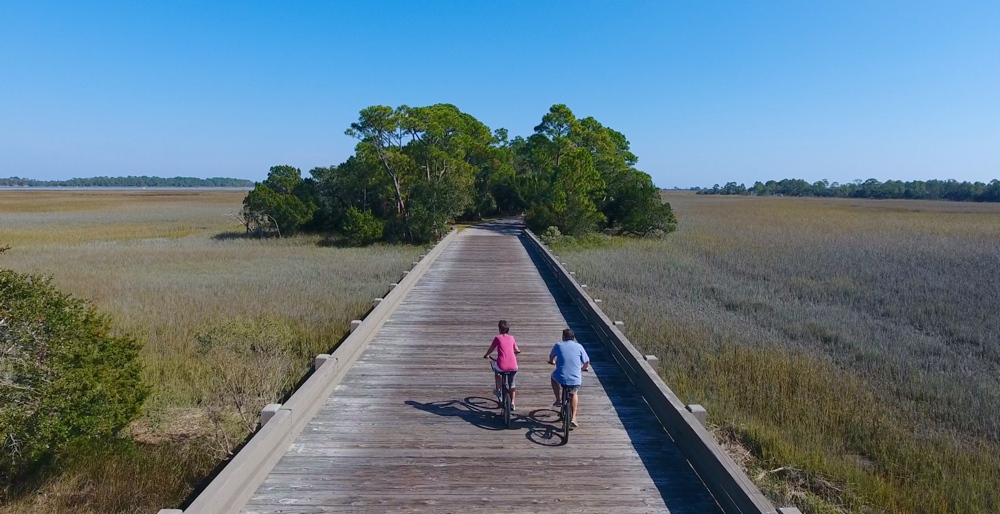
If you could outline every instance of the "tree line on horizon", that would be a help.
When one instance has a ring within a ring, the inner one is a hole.
[[[166,178],[145,176],[106,177],[76,178],[66,180],[39,180],[16,177],[0,178],[0,187],[244,187],[248,188],[254,185],[253,181],[245,179],[215,177],[211,178],[179,177]]]
[[[918,199],[985,202],[1000,202],[1000,180],[994,179],[988,183],[948,180],[909,181],[889,180],[881,182],[873,178],[865,181],[857,180],[848,184],[831,183],[826,180],[817,181],[811,184],[802,179],[785,179],[778,181],[756,182],[752,187],[730,182],[721,187],[717,183],[711,188],[698,190],[698,194],[769,196],[826,197],[888,199]]]
[[[440,237],[451,222],[495,216],[523,214],[529,227],[539,232],[554,226],[560,233],[575,236],[597,231],[622,235],[647,236],[675,231],[676,220],[669,204],[663,203],[649,175],[635,168],[637,161],[624,134],[604,126],[592,117],[578,119],[566,105],[553,105],[528,137],[510,137],[506,129],[492,129],[450,103],[421,107],[371,106],[360,111],[359,117],[345,132],[358,140],[354,154],[341,164],[311,169],[309,178],[303,178],[300,170],[291,166],[273,166],[266,180],[256,184],[244,200],[241,218],[248,232],[288,234],[299,230],[340,233],[349,243],[362,245],[381,240],[421,243]]]

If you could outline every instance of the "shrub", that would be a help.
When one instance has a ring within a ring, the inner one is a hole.
[[[83,437],[99,438],[113,435],[138,415],[148,390],[141,380],[141,368],[137,360],[139,346],[133,337],[111,335],[110,322],[88,302],[57,291],[49,278],[0,270],[0,439],[0,476],[8,479],[28,469],[43,458],[56,454],[70,442]]]
[[[32,514],[101,513],[134,514],[157,512],[161,507],[180,505],[218,463],[201,438],[145,444],[124,438],[111,438],[98,440],[82,439],[71,444],[46,468],[49,474],[44,481],[21,480],[11,488],[9,497],[0,509],[5,514]]]
[[[558,227],[554,226],[549,226],[540,236],[540,238],[545,244],[550,245],[559,240],[562,235]]]
[[[200,333],[196,337],[199,351],[204,357],[207,375],[200,381],[203,385],[201,402],[216,430],[215,438],[216,448],[222,454],[229,454],[240,441],[255,430],[261,409],[267,404],[278,400],[283,393],[291,387],[297,364],[297,349],[302,340],[288,324],[265,318],[253,318],[227,322]]]
[[[383,222],[376,218],[370,210],[361,211],[352,206],[345,214],[345,218],[342,230],[343,234],[350,244],[358,246],[364,246],[375,242],[383,238],[384,226]]]

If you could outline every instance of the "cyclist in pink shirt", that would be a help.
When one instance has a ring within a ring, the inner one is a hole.
[[[497,358],[492,364],[495,374],[495,388],[494,393],[500,400],[501,382],[501,377],[500,372],[510,372],[511,396],[511,409],[514,410],[516,390],[514,378],[518,369],[516,354],[521,353],[513,336],[509,335],[509,326],[506,320],[500,320],[498,324],[499,334],[494,338],[490,347],[483,358],[489,358],[493,351],[497,350]]]

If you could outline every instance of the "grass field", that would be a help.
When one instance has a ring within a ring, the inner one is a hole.
[[[1000,205],[922,201],[888,201],[700,196],[674,192],[666,196],[680,219],[680,231],[661,240],[600,240],[556,247],[565,261],[590,285],[614,319],[625,319],[629,337],[645,352],[660,355],[664,380],[687,402],[705,405],[718,437],[734,449],[744,449],[751,477],[782,505],[792,502],[808,512],[1000,512],[1000,306]]]
[[[347,331],[349,320],[360,317],[423,250],[419,247],[377,246],[361,249],[325,247],[318,236],[257,240],[238,237],[242,228],[231,215],[241,207],[242,191],[0,191],[0,244],[13,247],[0,257],[0,265],[17,271],[52,275],[59,289],[91,300],[111,318],[118,330],[136,335],[143,344],[142,358],[146,379],[153,391],[142,418],[131,427],[128,438],[82,449],[60,461],[39,483],[27,485],[1,512],[155,512],[158,508],[176,506],[243,433],[228,410],[225,424],[217,425],[219,406],[211,402],[219,358],[240,359],[240,353],[207,353],[198,342],[219,335],[220,327],[249,327],[258,336],[278,340],[283,374],[271,389],[285,390],[307,371],[314,355],[331,350]]]

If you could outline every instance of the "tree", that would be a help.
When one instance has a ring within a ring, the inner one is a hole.
[[[344,221],[342,231],[348,242],[354,245],[361,246],[367,245],[375,242],[383,238],[384,224],[372,215],[371,211],[361,211],[352,206],[347,211]]]
[[[390,227],[400,227],[402,233],[396,234],[414,242],[428,241],[437,235],[444,225],[473,207],[477,174],[494,156],[494,137],[488,127],[450,104],[439,104],[426,107],[401,106],[395,109],[385,106],[374,106],[362,110],[358,120],[345,133],[358,139],[355,168],[366,174],[377,169],[389,186],[393,202],[392,210],[397,220],[386,224]]]
[[[56,454],[74,439],[111,437],[138,415],[149,390],[141,380],[141,369],[138,361],[139,345],[134,338],[124,335],[114,335],[110,322],[89,303],[58,291],[48,278],[0,269],[0,450],[0,476],[9,479],[45,458]]]
[[[577,119],[567,105],[552,105],[530,137],[510,139],[506,129],[493,130],[449,103],[422,107],[371,106],[361,111],[346,133],[358,140],[354,155],[340,165],[313,169],[315,198],[323,221],[312,224],[351,232],[354,241],[363,215],[382,222],[383,237],[425,242],[440,236],[450,223],[460,218],[475,219],[492,214],[525,213],[529,224],[539,230],[555,225],[565,234],[578,235],[594,230],[634,234],[672,230],[676,223],[668,206],[664,207],[650,177],[634,167],[637,161],[624,135],[600,124],[593,118]],[[264,193],[259,194],[262,204],[274,201]]]
[[[295,195],[297,193],[312,196],[312,190],[303,186],[300,169],[289,166],[275,166],[270,169],[268,177],[264,182],[255,184],[254,189],[249,192],[243,203],[242,217],[248,231],[255,231],[261,233],[272,228],[280,235],[294,233],[302,226],[311,221],[317,209],[316,205],[310,201],[304,201]]]
[[[353,123],[345,133],[359,140],[355,148],[356,155],[363,166],[377,168],[383,172],[391,183],[395,201],[394,207],[397,215],[405,221],[409,218],[404,188],[408,180],[408,176],[413,174],[415,166],[411,158],[403,153],[402,149],[408,138],[402,127],[400,109],[394,110],[388,106],[372,106],[361,111],[357,122]]]
[[[610,199],[606,208],[609,218],[609,224],[623,234],[639,236],[647,236],[659,233],[668,233],[676,230],[677,222],[670,204],[662,201],[659,196],[659,191],[653,184],[650,176],[637,170],[629,170],[616,185],[614,190],[609,192]]]
[[[580,235],[599,228],[615,233],[646,235],[657,231],[668,232],[675,229],[676,223],[669,205],[664,205],[649,175],[636,169],[637,158],[630,150],[628,141],[623,134],[601,124],[591,116],[578,121],[567,106],[558,104],[551,107],[529,139],[515,139],[511,146],[516,156],[514,162],[521,195],[529,205],[527,220],[533,229],[541,231],[552,225],[567,235]]]
[[[297,356],[294,350],[298,343],[295,331],[286,323],[266,318],[252,318],[243,320],[231,320],[195,335],[198,351],[202,355],[208,376],[199,398],[215,428],[215,446],[221,455],[228,455],[238,443],[255,430],[261,409],[267,404],[276,401],[292,385],[290,379],[297,367]]]

